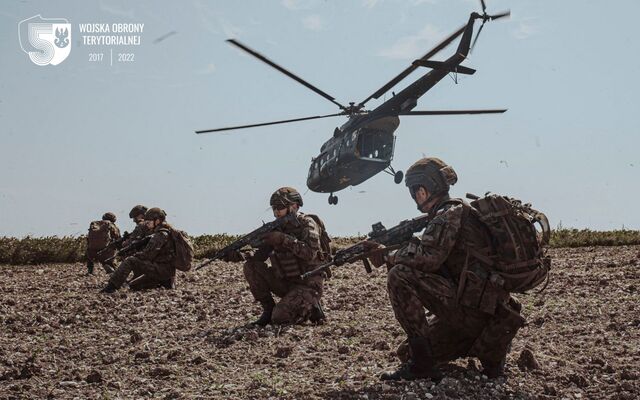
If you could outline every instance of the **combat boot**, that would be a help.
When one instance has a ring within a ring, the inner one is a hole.
[[[324,312],[320,302],[318,302],[318,303],[314,305],[310,313],[309,317],[309,321],[313,323],[321,323],[325,321],[326,320],[326,316]]]
[[[94,265],[93,263],[89,262],[87,265],[87,275],[93,275]]]
[[[273,298],[269,298],[268,300],[260,301],[263,310],[261,315],[257,320],[252,323],[255,325],[261,326],[263,327],[270,323],[271,323],[272,315],[275,304]]]
[[[504,372],[506,361],[506,356],[499,361],[494,361],[483,359],[480,360],[483,368],[483,374],[487,376],[488,378],[493,379],[504,376]]]
[[[118,288],[110,282],[99,292],[104,293],[108,293],[106,294],[114,293]]]
[[[166,280],[164,280],[160,282],[160,286],[166,289],[174,289],[176,288],[175,281],[175,277],[173,277]]]
[[[408,362],[404,363],[395,371],[388,371],[383,373],[380,377],[381,380],[412,380],[429,378],[433,381],[437,382],[442,379],[442,375],[435,366],[435,362],[433,358],[430,346],[426,338],[417,337],[408,339],[410,349],[411,357]]]

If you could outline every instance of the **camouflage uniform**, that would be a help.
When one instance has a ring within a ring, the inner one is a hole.
[[[462,200],[451,200],[445,195],[430,213],[434,216],[425,229],[419,242],[413,242],[398,251],[393,257],[393,265],[388,274],[388,288],[390,299],[396,318],[409,338],[426,338],[431,358],[437,362],[445,361],[465,356],[475,356],[488,365],[502,362],[517,331],[525,323],[519,314],[519,305],[501,288],[485,280],[478,279],[485,267],[467,251],[470,247],[489,256],[491,247],[490,238],[477,218]],[[434,316],[428,320],[425,315],[425,307]]]
[[[286,225],[281,231],[286,235],[281,246],[275,248],[268,246],[262,246],[248,260],[244,265],[244,273],[252,294],[257,301],[263,304],[273,302],[272,293],[281,298],[280,302],[276,304],[270,321],[277,324],[302,322],[309,318],[313,308],[319,305],[323,290],[324,276],[316,276],[303,280],[299,279],[301,274],[310,270],[322,262],[321,257],[320,231],[318,226],[312,217],[298,213],[299,226]],[[271,267],[265,263],[266,259],[271,259]]]
[[[130,288],[134,289],[139,289],[157,287],[161,285],[167,287],[172,287],[175,277],[176,268],[174,267],[175,251],[175,246],[171,234],[172,227],[165,222],[156,227],[148,244],[141,250],[126,258],[118,267],[109,280],[109,287],[118,288],[122,286],[132,271],[135,276],[145,275],[138,283]]]
[[[145,221],[140,221],[142,222],[137,223],[134,229],[129,235],[127,239],[122,243],[122,247],[126,247],[132,244],[132,243],[145,237],[151,233],[144,222]]]
[[[94,269],[94,265],[96,262],[100,263],[107,273],[111,273],[116,268],[115,256],[117,251],[115,248],[104,251],[100,254],[101,249],[92,248],[88,245],[86,254],[87,258],[87,265],[88,273],[92,274]],[[108,225],[108,230],[112,242],[121,238],[120,229],[111,221],[102,220],[100,222]]]

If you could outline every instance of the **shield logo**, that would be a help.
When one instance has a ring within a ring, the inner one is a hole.
[[[65,18],[42,18],[40,14],[30,18],[23,20],[18,23],[18,34],[20,45],[23,51],[27,53],[32,62],[39,66],[50,65],[58,65],[67,58],[70,53],[72,36],[71,25]]]

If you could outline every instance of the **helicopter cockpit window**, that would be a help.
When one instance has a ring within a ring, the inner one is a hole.
[[[358,136],[358,140],[356,146],[357,152],[360,158],[376,160],[382,160],[386,161],[390,160],[393,154],[393,134],[383,131],[371,129],[362,130]]]

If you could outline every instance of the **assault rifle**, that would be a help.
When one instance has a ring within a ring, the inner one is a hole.
[[[302,279],[319,274],[323,272],[332,266],[340,266],[344,264],[362,260],[367,273],[371,273],[372,269],[368,258],[379,253],[385,253],[398,249],[413,238],[414,233],[422,231],[427,225],[429,221],[428,214],[423,215],[412,219],[402,221],[397,225],[388,229],[380,222],[373,224],[372,229],[365,240],[344,249],[338,250],[334,256],[332,261],[323,264],[312,270],[301,275]],[[386,247],[371,250],[364,242],[375,242]]]
[[[122,248],[116,252],[116,254],[109,258],[104,261],[106,262],[110,261],[118,256],[128,256],[136,251],[140,250],[146,246],[149,242],[152,236],[153,235],[148,235],[133,242],[127,246]]]
[[[273,231],[289,223],[297,226],[299,223],[296,213],[290,213],[283,217],[277,218],[274,221],[264,224],[250,233],[244,236],[218,251],[210,258],[206,261],[198,266],[196,270],[200,269],[212,263],[217,260],[225,258],[228,255],[241,249],[246,246],[257,248],[263,244],[263,238],[265,234]]]
[[[99,251],[98,251],[97,255],[99,256],[103,253],[109,250],[116,249],[121,249],[123,242],[127,240],[130,236],[129,232],[125,231],[121,238],[113,241],[109,243],[106,247]]]

